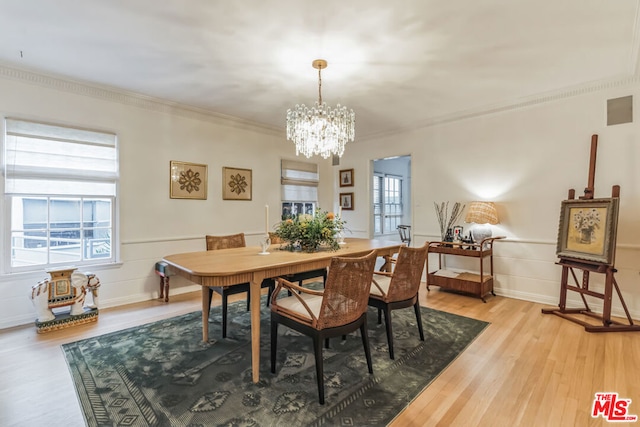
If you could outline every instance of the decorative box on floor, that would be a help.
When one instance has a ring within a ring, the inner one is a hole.
[[[98,290],[100,283],[98,277],[91,273],[82,273],[73,268],[67,267],[62,269],[49,270],[50,278],[42,281],[32,287],[31,298],[36,310],[37,318],[35,323],[38,334],[77,325],[96,321],[98,316]],[[91,304],[86,303],[86,294],[91,292]]]

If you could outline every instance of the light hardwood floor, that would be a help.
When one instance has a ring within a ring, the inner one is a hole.
[[[602,418],[591,419],[590,412],[595,392],[617,392],[621,398],[631,398],[630,414],[640,415],[640,332],[588,333],[581,326],[553,315],[541,315],[542,305],[503,297],[489,298],[486,304],[475,298],[439,291],[436,287],[427,293],[423,285],[420,303],[429,307],[491,322],[490,326],[422,393],[390,424],[394,427],[423,426],[599,426],[609,425]],[[154,301],[101,310],[98,323],[37,335],[33,326],[0,330],[0,426],[83,426],[83,418],[60,345],[80,339],[107,333],[200,309],[200,292],[172,297],[170,303]]]

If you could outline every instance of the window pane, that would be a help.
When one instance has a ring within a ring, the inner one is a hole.
[[[110,235],[110,229],[104,228],[98,228],[94,229],[84,229],[84,242],[85,251],[84,255],[86,259],[90,259],[107,258],[111,257],[111,251],[112,243]]]
[[[60,230],[52,230],[50,233],[50,263],[69,263],[76,262],[81,260],[80,241],[79,229],[64,229]]]
[[[111,201],[107,199],[84,199],[83,208],[83,227],[110,227],[112,219],[111,218]]]
[[[12,266],[26,266],[47,264],[48,250],[46,231],[39,236],[25,237],[23,232],[12,232],[11,237],[11,260]]]

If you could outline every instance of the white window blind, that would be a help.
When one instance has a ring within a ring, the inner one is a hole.
[[[115,134],[8,118],[4,121],[6,131],[4,161],[5,193],[13,195],[24,194],[98,196],[115,196],[118,177],[118,164]]]
[[[283,159],[281,162],[281,197],[283,202],[317,202],[317,189],[319,181],[318,167],[317,164]]]

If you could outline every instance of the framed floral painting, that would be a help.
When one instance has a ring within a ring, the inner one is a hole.
[[[223,167],[222,191],[223,195],[223,200],[252,200],[252,169],[241,169],[237,168]]]
[[[207,200],[207,165],[177,161],[170,161],[170,198],[175,199],[198,199]]]
[[[615,256],[615,248],[617,233],[618,210],[619,198],[606,198],[608,199],[572,200],[562,201],[559,225],[557,248],[556,254],[560,257],[582,260],[609,265],[613,264]]]

